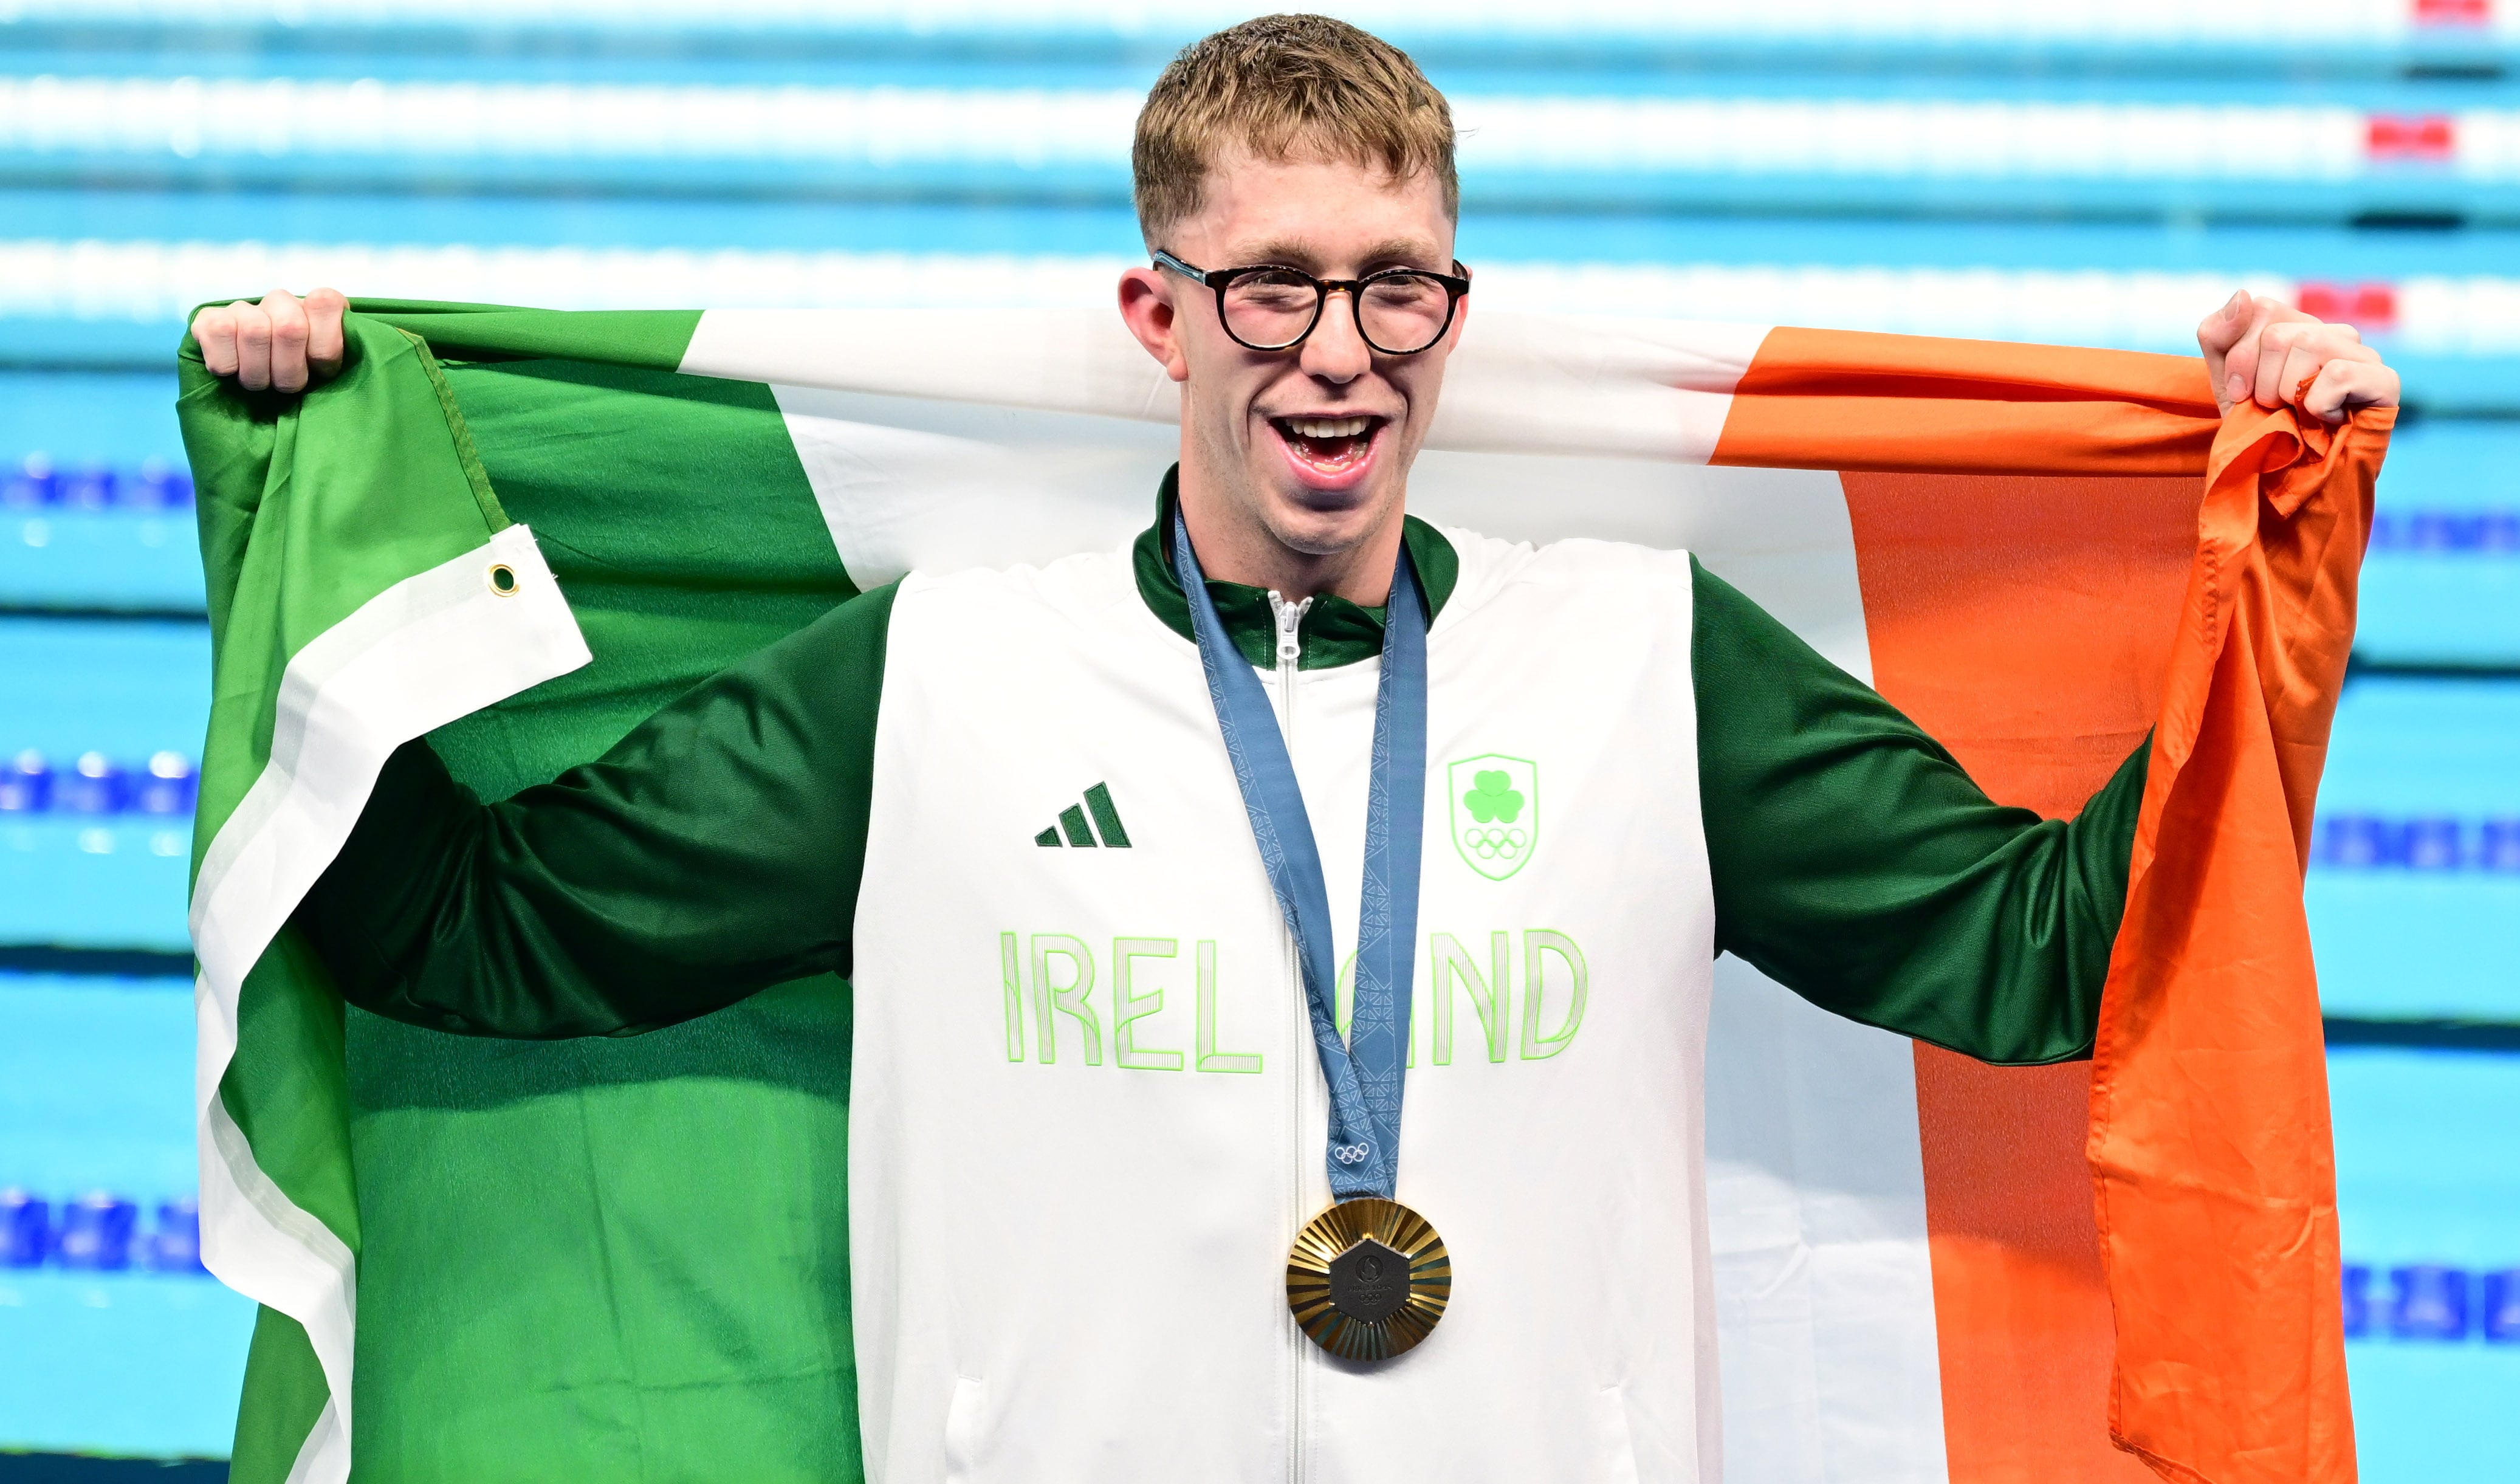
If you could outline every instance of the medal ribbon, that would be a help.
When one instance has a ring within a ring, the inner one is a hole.
[[[1310,1019],[1331,1104],[1326,1161],[1334,1200],[1395,1196],[1399,1130],[1404,1090],[1423,825],[1427,695],[1425,607],[1405,543],[1396,562],[1385,622],[1372,745],[1351,1033],[1342,1043],[1334,1016],[1335,960],[1321,856],[1283,736],[1254,669],[1228,640],[1176,504],[1173,522],[1173,565],[1188,601],[1208,688],[1260,854],[1297,952]]]

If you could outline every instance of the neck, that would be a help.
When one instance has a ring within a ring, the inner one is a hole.
[[[1178,488],[1182,512],[1205,577],[1275,591],[1291,602],[1330,594],[1367,607],[1387,604],[1404,530],[1403,508],[1398,504],[1361,540],[1332,553],[1311,553],[1287,545],[1247,508],[1195,487],[1186,460]]]

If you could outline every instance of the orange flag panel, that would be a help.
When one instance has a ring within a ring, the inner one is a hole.
[[[2194,545],[2198,483],[2194,476],[2139,477],[1846,473],[1875,687],[1952,750],[1992,797],[2053,817],[2072,816],[2142,740],[2155,715]],[[2149,1471],[2109,1443],[2106,1403],[2114,1341],[2084,1143],[2089,1133],[2090,1066],[1997,1068],[1919,1043],[1916,1071],[1949,1462],[1955,1484],[2138,1484]]]
[[[2395,413],[2363,411],[2337,431],[2252,407],[2219,418],[2198,361],[2179,357],[1778,329],[1739,383],[1715,463],[1843,470],[1877,687],[1946,744],[1995,798],[2069,816],[2151,728],[2147,787],[2093,1060],[2087,1066],[1999,1070],[1919,1047],[1917,1081],[1951,1476],[1960,1484],[2126,1483],[2143,1470],[2197,1484],[2341,1484],[2355,1475],[2344,1370],[2323,1042],[2300,889],[2316,789],[2351,636],[2371,490]]]

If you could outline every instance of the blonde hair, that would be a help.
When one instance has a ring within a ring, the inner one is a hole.
[[[1396,181],[1430,171],[1441,185],[1447,215],[1459,217],[1454,127],[1447,102],[1404,52],[1354,25],[1318,14],[1261,17],[1211,34],[1181,51],[1151,88],[1137,122],[1132,155],[1136,209],[1148,245],[1201,207],[1207,175],[1224,150],[1238,145],[1267,160],[1313,155],[1377,168]]]

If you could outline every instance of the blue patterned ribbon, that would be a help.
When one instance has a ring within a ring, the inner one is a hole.
[[[1405,543],[1397,559],[1384,630],[1372,749],[1351,1033],[1343,1044],[1334,1021],[1334,949],[1319,849],[1282,734],[1253,668],[1227,639],[1177,504],[1173,528],[1173,564],[1189,604],[1208,688],[1257,844],[1287,927],[1296,942],[1310,1020],[1331,1102],[1327,1167],[1334,1199],[1395,1197],[1422,840],[1426,741],[1426,609]]]

